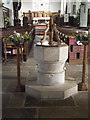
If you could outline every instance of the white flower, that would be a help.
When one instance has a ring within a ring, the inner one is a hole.
[[[65,39],[66,38],[69,36],[65,35]]]
[[[20,33],[16,33],[17,37],[20,37]]]
[[[81,45],[83,44],[79,41],[77,41],[77,45]]]
[[[28,34],[27,30],[25,33],[26,34]]]
[[[85,37],[87,37],[86,33],[84,36]]]
[[[23,36],[20,37],[23,38]]]
[[[14,35],[15,34],[18,32],[14,31]]]
[[[75,32],[78,33],[78,30]]]
[[[88,34],[88,31],[85,31],[85,34]]]

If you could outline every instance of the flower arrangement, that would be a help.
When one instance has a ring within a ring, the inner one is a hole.
[[[16,46],[20,44],[21,43],[23,43],[27,41],[32,40],[30,36],[27,31],[26,31],[24,35],[20,35],[22,34],[16,32],[15,30],[14,33],[14,34],[9,36],[8,38],[4,38],[3,41],[4,42],[10,42],[15,44]]]
[[[77,41],[77,44],[80,45],[80,43],[90,42],[90,33],[89,35],[87,31],[87,33],[85,32],[81,34],[82,33],[79,34],[77,30],[77,33],[74,33],[72,34]]]

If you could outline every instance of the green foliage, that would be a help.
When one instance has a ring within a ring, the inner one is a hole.
[[[26,32],[23,36],[24,42],[29,41],[27,40],[32,40],[28,33]]]
[[[15,30],[14,33],[14,34],[9,36],[9,37],[3,39],[3,42],[7,42],[14,43],[16,45],[21,44],[19,43],[23,43],[27,41],[32,40],[29,34],[28,34],[26,31],[24,35],[20,35],[22,34],[16,32]]]
[[[72,34],[77,41],[81,41],[81,42],[85,41],[89,41],[90,43],[90,34],[82,33],[83,34],[74,33]]]

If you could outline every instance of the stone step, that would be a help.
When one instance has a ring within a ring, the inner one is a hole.
[[[76,81],[70,81],[66,80],[64,84],[58,84],[51,86],[44,86],[37,84],[37,82],[36,81],[32,81],[31,83],[31,80],[28,84],[27,82],[26,88],[26,92],[27,94],[36,98],[44,100],[53,99],[53,100],[60,99],[60,100],[65,99],[77,93],[78,91],[78,89]]]

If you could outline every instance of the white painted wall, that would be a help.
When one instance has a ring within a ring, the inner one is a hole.
[[[20,11],[24,12],[28,12],[30,9],[32,12],[33,5],[33,1],[31,0],[28,1],[22,0],[22,5]]]
[[[54,12],[58,12],[58,9],[59,11],[61,7],[61,3],[59,2],[50,2],[49,5],[49,11]]]
[[[12,0],[2,0],[2,3],[4,3],[4,6],[10,9],[12,9]],[[8,1],[9,1],[9,2],[8,3]]]
[[[88,2],[88,9],[90,9],[90,2]]]
[[[48,11],[49,9],[49,0],[33,0],[33,9],[31,10],[36,11]]]
[[[20,12],[19,11],[20,14],[24,12],[28,12],[29,10],[34,11],[33,6],[33,0],[28,0],[30,1],[24,0],[22,0],[22,6]],[[44,11],[49,11],[49,10],[53,12],[58,12],[56,11],[60,10],[60,0],[55,0],[57,1],[53,0],[54,1],[50,0],[49,1],[49,5],[48,10],[44,9]],[[39,5],[38,11],[42,10],[41,9]],[[39,0],[38,1],[39,3]]]

